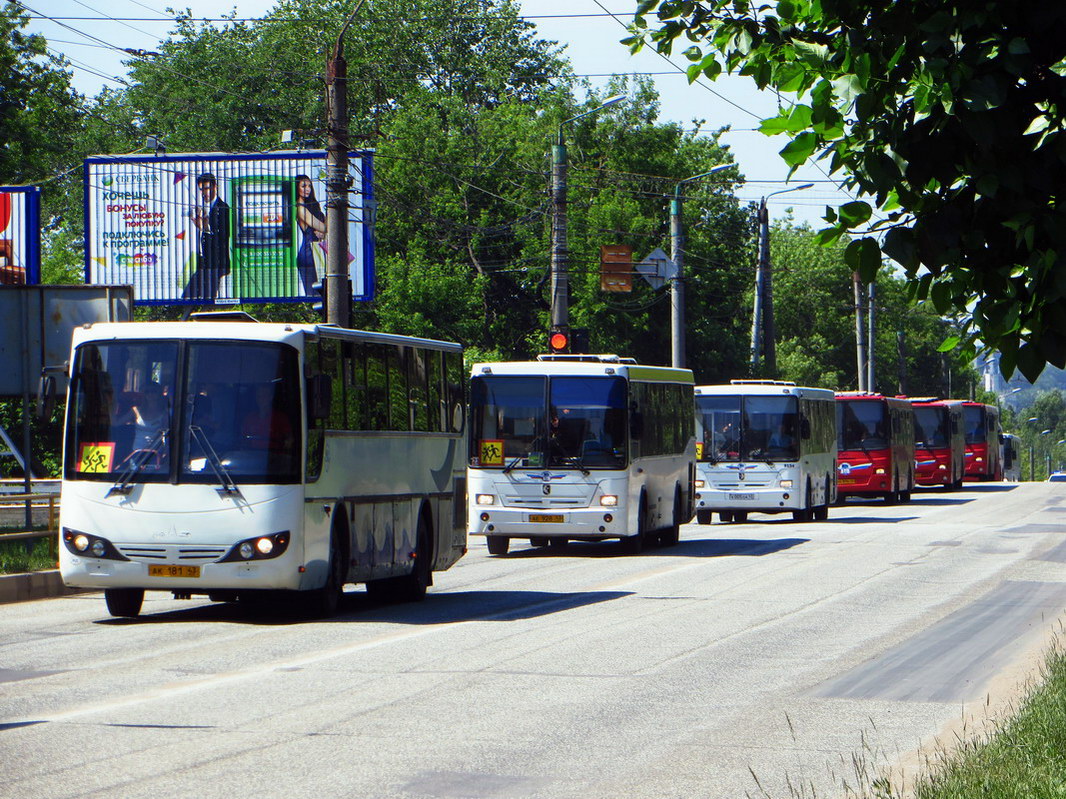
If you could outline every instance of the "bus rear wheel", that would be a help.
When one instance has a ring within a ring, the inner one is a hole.
[[[486,544],[489,554],[494,555],[506,555],[509,549],[510,539],[506,536],[490,535],[486,537]]]
[[[416,537],[416,547],[413,568],[411,574],[395,578],[391,588],[392,598],[398,602],[414,602],[424,600],[428,588],[432,583],[432,567],[433,543],[429,525],[424,514],[420,515],[418,525]]]
[[[106,605],[110,614],[117,617],[136,618],[139,614],[143,603],[144,589],[128,588],[104,589]]]
[[[666,528],[660,531],[658,537],[658,542],[660,546],[665,547],[673,546],[678,544],[680,539],[680,530],[682,513],[681,496],[679,487],[675,487],[672,523]]]

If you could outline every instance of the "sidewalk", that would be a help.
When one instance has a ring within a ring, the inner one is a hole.
[[[63,585],[58,570],[47,570],[38,572],[0,575],[0,604],[65,596],[82,592],[87,589],[72,589]]]

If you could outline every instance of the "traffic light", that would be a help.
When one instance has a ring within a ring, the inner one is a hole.
[[[570,352],[575,353],[586,354],[590,352],[589,337],[589,328],[574,328],[570,330]]]
[[[564,354],[570,352],[570,332],[568,326],[556,326],[551,329],[549,336],[549,352],[553,354]]]
[[[321,298],[312,304],[312,311],[318,313],[323,322],[328,321],[327,295],[326,288],[326,282],[323,277],[319,282],[312,284],[312,292]]]

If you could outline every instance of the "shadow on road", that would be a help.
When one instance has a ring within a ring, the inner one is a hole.
[[[143,623],[157,624],[219,622],[276,626],[314,622],[375,622],[418,625],[432,625],[471,621],[511,621],[533,618],[629,596],[631,591],[595,591],[568,593],[531,591],[457,591],[436,593],[430,590],[425,601],[417,603],[385,604],[374,600],[361,588],[345,592],[336,615],[328,619],[312,619],[294,607],[294,596],[283,599],[264,598],[249,602],[207,603],[153,614],[149,606],[139,617],[132,619],[105,618],[95,623],[106,626],[119,626]]]
[[[920,518],[919,516],[890,516],[880,517],[858,516],[847,516],[835,515],[831,512],[828,523],[851,524],[874,523],[884,524],[903,522]],[[835,509],[839,511],[842,509]]]
[[[640,556],[626,553],[621,542],[617,540],[591,542],[571,541],[563,547],[535,547],[516,549],[501,558],[512,560],[560,557],[565,556],[589,558],[628,558],[653,556],[718,557],[733,555],[764,555],[785,550],[809,541],[805,538],[790,538],[774,540],[706,539],[688,538],[671,547],[646,547]],[[513,546],[520,546],[521,539],[511,541]]]

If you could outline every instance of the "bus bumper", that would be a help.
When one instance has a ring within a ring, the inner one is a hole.
[[[294,590],[301,588],[301,575],[297,558],[291,550],[276,559],[220,563],[204,563],[191,567],[184,564],[163,562],[150,564],[136,561],[122,561],[73,555],[65,551],[60,544],[60,574],[65,585],[71,587],[104,590],[108,588],[136,588],[199,594],[218,591],[234,591],[260,589]],[[155,575],[150,571],[157,571],[178,573],[185,568],[198,568],[197,576],[171,576],[167,574]],[[150,570],[150,566],[163,568]]]
[[[469,535],[492,535],[512,538],[551,537],[572,539],[585,538],[595,539],[626,537],[636,532],[630,530],[626,518],[626,509],[619,507],[604,507],[554,510],[550,512],[488,506],[470,506]]]
[[[698,510],[708,510],[714,512],[727,511],[737,511],[771,513],[786,512],[803,509],[803,499],[793,490],[771,489],[753,489],[744,491],[730,490],[719,490],[703,488],[697,490],[695,503]]]

